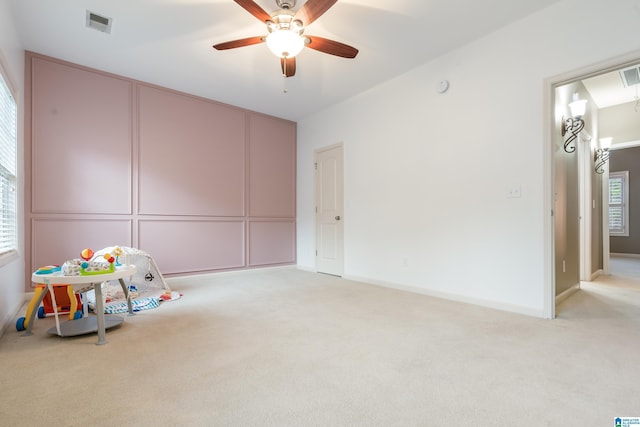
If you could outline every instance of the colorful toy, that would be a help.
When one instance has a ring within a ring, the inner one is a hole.
[[[39,269],[35,271],[35,274],[42,275],[46,274],[50,274],[61,270],[61,266],[55,265],[49,265],[51,266],[46,266],[38,268]]]
[[[55,311],[47,286],[39,284],[34,290],[34,295],[27,307],[26,316],[18,319],[15,326],[18,331],[26,330],[29,326],[29,320],[37,309],[38,318],[43,318],[48,314],[52,314],[56,311],[60,313],[69,313],[69,320],[82,318],[83,312],[78,310],[78,306],[82,307],[82,301],[79,295],[75,294],[73,286],[60,284],[52,287],[56,302]],[[64,275],[95,275],[106,274],[115,272],[115,264],[117,257],[123,254],[123,250],[116,246],[112,251],[115,256],[105,252],[102,256],[106,262],[90,261],[94,256],[94,251],[90,248],[85,248],[79,253],[83,261],[77,259],[66,261],[63,266],[51,265],[41,267],[34,272],[38,275],[46,275],[60,272]]]
[[[160,301],[171,301],[176,300],[182,297],[182,294],[178,292],[174,291],[167,291],[160,295],[159,297]]]
[[[94,269],[88,270],[91,268],[97,268],[88,263],[90,262],[85,262],[81,263],[80,268],[80,275],[95,275],[112,273],[115,271],[115,267],[114,263],[110,260],[108,268]],[[114,259],[111,256],[110,259]]]
[[[32,312],[37,309],[37,314],[38,318],[44,318],[45,316],[54,314],[54,309],[51,297],[48,293],[48,289],[46,285],[37,285],[34,290],[34,295],[28,304],[25,316],[17,319],[16,324],[17,331],[22,331],[28,328]],[[82,301],[79,295],[75,294],[72,285],[61,284],[52,286],[56,297],[57,312],[60,314],[69,313],[69,320],[81,319],[83,315],[82,306]],[[40,272],[36,274],[46,274]],[[39,305],[41,300],[43,305]]]
[[[92,258],[94,254],[93,250],[89,248],[86,248],[82,250],[80,254],[80,257],[86,261],[88,261]]]
[[[115,262],[115,258],[109,253],[105,253],[103,256],[104,259],[108,262],[113,264]]]
[[[95,254],[91,248],[86,248],[81,251],[80,256],[84,261],[82,261],[77,259],[68,261],[63,265],[62,270],[65,275],[95,275],[112,273],[115,271],[115,267],[114,263],[116,260],[111,254],[107,253],[102,256],[107,262],[91,261]]]
[[[115,264],[117,265],[121,265],[119,261],[119,257],[123,255],[124,253],[122,249],[118,246],[115,246],[112,251],[114,256],[115,256]]]

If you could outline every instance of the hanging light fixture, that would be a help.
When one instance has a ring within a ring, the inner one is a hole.
[[[576,148],[575,144],[573,144],[577,139],[578,135],[584,127],[584,122],[581,118],[585,115],[587,100],[580,100],[578,94],[574,92],[573,101],[569,105],[571,116],[565,120],[563,116],[562,133],[563,138],[567,133],[571,134],[564,140],[564,152],[571,153],[575,152]]]
[[[278,29],[269,34],[266,39],[267,46],[271,51],[275,55],[281,58],[293,58],[304,48],[304,38],[294,31]]]
[[[611,136],[606,138],[600,138],[600,147],[596,149],[594,154],[595,168],[595,172],[598,174],[603,174],[605,165],[609,159],[610,155],[609,150],[611,146],[612,142]]]
[[[284,8],[270,20],[266,22],[269,32],[266,38],[266,43],[271,52],[280,58],[292,58],[299,54],[305,45],[307,39],[303,36],[304,26],[301,20],[294,19],[294,13],[289,9],[295,5],[295,1],[284,3],[281,1],[278,5]]]

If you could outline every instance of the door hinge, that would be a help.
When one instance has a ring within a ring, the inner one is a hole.
[[[317,170],[318,163],[316,162],[315,161],[314,166],[315,170]]]
[[[318,251],[316,249],[315,253],[316,257],[318,255]]]

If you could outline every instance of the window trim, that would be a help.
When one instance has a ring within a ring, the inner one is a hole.
[[[622,204],[622,209],[623,227],[622,231],[617,231],[609,229],[609,235],[617,237],[628,237],[629,235],[629,171],[620,171],[616,172],[609,172],[609,182],[612,178],[616,179],[618,178],[622,180],[622,196],[623,200]],[[608,208],[610,213],[610,198],[608,204]]]

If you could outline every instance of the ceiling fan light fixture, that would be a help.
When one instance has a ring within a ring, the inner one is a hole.
[[[305,41],[303,37],[295,31],[279,29],[270,33],[266,38],[266,43],[271,52],[275,55],[281,58],[292,58],[299,54],[305,45]]]
[[[306,46],[315,51],[344,58],[355,58],[359,51],[353,47],[337,41],[315,36],[308,37],[303,35],[306,27],[315,21],[334,5],[337,0],[303,0],[304,5],[295,11],[296,0],[275,0],[280,9],[269,14],[254,0],[233,0],[267,27],[268,35],[249,37],[216,44],[212,47],[217,50],[224,50],[264,43],[279,58],[283,76],[288,77],[294,76],[296,71],[296,57],[302,50]]]

